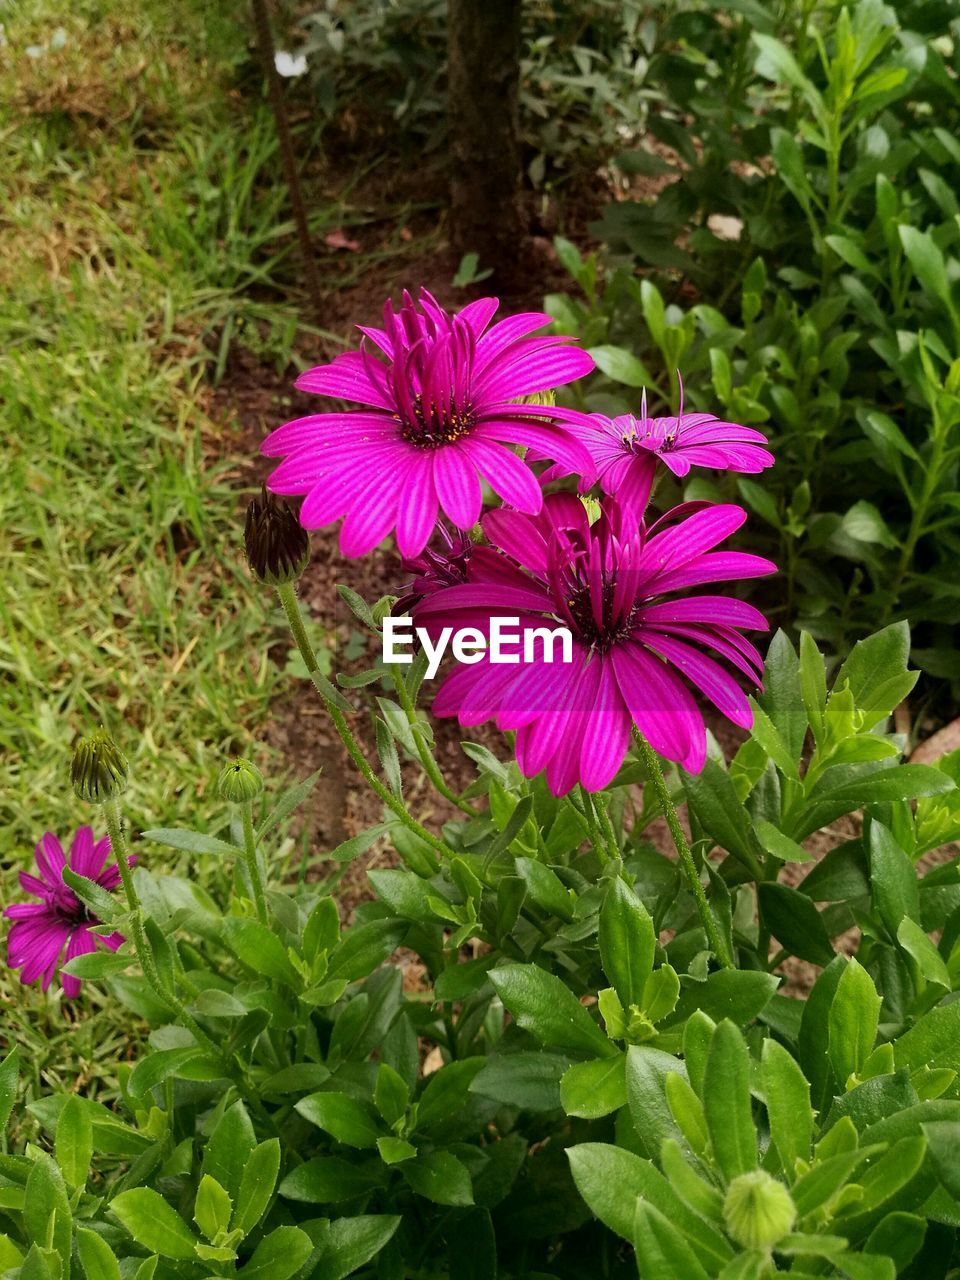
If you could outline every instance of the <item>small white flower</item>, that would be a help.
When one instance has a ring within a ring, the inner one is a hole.
[[[305,73],[307,66],[307,58],[303,55],[293,55],[287,51],[279,50],[275,54],[275,66],[279,75],[286,78],[299,76]]]

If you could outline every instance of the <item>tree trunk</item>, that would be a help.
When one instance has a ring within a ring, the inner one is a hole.
[[[448,0],[448,106],[451,170],[451,240],[456,251],[478,253],[481,267],[492,268],[499,284],[507,283],[515,273],[524,229],[520,201],[520,160],[518,104],[522,0]]]

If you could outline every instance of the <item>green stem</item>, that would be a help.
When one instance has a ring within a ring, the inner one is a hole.
[[[720,934],[709,904],[687,840],[680,823],[676,808],[670,796],[658,757],[642,734],[634,727],[634,738],[639,750],[641,758],[656,792],[662,812],[671,834],[680,863],[696,902],[698,913],[715,956],[723,968],[731,968],[735,965]]]
[[[580,783],[579,789],[583,805],[583,811],[590,834],[591,842],[603,864],[611,857],[617,860],[620,856],[619,850],[613,837],[608,815],[601,804],[595,803],[593,795]],[[606,829],[601,818],[601,812],[606,820]]]
[[[258,919],[264,925],[268,925],[268,916],[264,888],[257,856],[256,841],[252,817],[252,802],[248,800],[241,803],[241,807],[244,841],[245,861],[254,896]]]
[[[401,801],[377,777],[363,753],[342,712],[328,697],[320,683],[314,678],[314,683],[334,724],[348,754],[360,774],[383,803],[393,812],[400,822],[442,856],[447,857],[447,847],[411,816]],[[316,656],[305,629],[292,583],[277,586],[278,595],[294,638],[311,678],[319,673]]]
[[[476,816],[477,810],[453,791],[446,782],[423,734],[422,727],[417,718],[416,711],[403,677],[396,673],[394,677],[394,685],[411,730],[418,754],[424,769],[437,791],[464,813],[470,816]]]
[[[161,978],[143,926],[142,910],[129,866],[127,845],[123,830],[118,799],[114,796],[103,802],[104,818],[131,918],[131,927],[136,954],[145,977],[157,996],[173,1014],[182,1020],[200,1044],[222,1060],[223,1056],[219,1048],[187,1010],[180,999],[166,987]]]

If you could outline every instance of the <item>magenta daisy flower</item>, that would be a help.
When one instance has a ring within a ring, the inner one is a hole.
[[[267,483],[276,494],[305,494],[299,517],[305,528],[318,528],[343,517],[339,546],[346,556],[365,555],[395,528],[401,555],[416,557],[429,542],[440,507],[453,525],[469,530],[481,515],[483,479],[511,506],[527,512],[539,511],[543,494],[534,472],[509,446],[531,446],[567,473],[590,473],[591,455],[559,420],[562,412],[548,406],[516,403],[519,398],[549,390],[579,378],[594,368],[593,358],[561,337],[529,335],[552,321],[546,313],[520,313],[488,327],[499,303],[495,298],[479,299],[452,316],[424,289],[417,303],[405,292],[399,312],[386,303],[383,329],[362,328],[361,350],[338,355],[332,363],[306,371],[296,382],[299,389],[344,400],[363,407],[302,417],[273,431],[262,444],[263,453],[284,458]]]
[[[736,724],[748,728],[753,720],[748,700],[724,663],[758,687],[762,677],[762,657],[740,631],[768,627],[760,611],[739,599],[713,594],[678,597],[677,592],[711,583],[775,573],[776,565],[755,555],[714,549],[743,523],[747,513],[733,505],[683,504],[647,528],[610,498],[604,499],[598,519],[591,525],[583,504],[573,494],[549,496],[539,517],[497,510],[484,517],[483,529],[497,551],[487,559],[471,561],[467,583],[432,593],[414,609],[415,622],[434,634],[445,626],[474,627],[489,639],[492,618],[518,618],[520,638],[536,629],[564,624],[573,635],[572,662],[546,661],[535,643],[533,660],[512,665],[483,661],[457,667],[439,689],[432,709],[439,715],[456,716],[465,727],[493,718],[500,729],[516,731],[516,758],[525,777],[544,771],[553,794],[562,795],[578,782],[599,791],[613,779],[627,752],[634,724],[660,754],[694,772],[702,768],[706,750],[705,725],[690,684]]]
[[[693,466],[755,474],[772,465],[775,460],[768,448],[766,437],[755,429],[718,419],[710,413],[683,413],[682,398],[678,416],[648,417],[644,390],[639,417],[631,414],[610,418],[594,413],[588,422],[578,415],[568,427],[589,450],[602,488],[639,513],[644,510],[649,499],[658,463],[664,464],[676,477],[685,477]]]
[[[10,968],[20,969],[21,982],[27,984],[40,979],[43,992],[48,989],[62,959],[64,964],[78,956],[94,951],[99,943],[114,951],[124,942],[124,936],[117,932],[104,936],[91,931],[102,922],[91,914],[62,879],[65,866],[112,892],[121,883],[117,865],[104,866],[111,849],[109,838],[94,841],[92,828],[85,826],[77,830],[71,843],[68,862],[58,838],[47,832],[36,845],[35,854],[39,876],[20,872],[21,886],[40,902],[9,905],[3,914],[14,922],[8,936],[7,959]],[[60,974],[64,995],[75,999],[80,993],[80,980],[67,974]]]
[[[466,581],[468,563],[477,546],[462,529],[451,533],[443,522],[438,522],[433,542],[440,545],[426,547],[418,557],[406,558],[401,562],[401,569],[412,576],[394,603],[391,612],[397,615],[408,612],[424,597],[447,586],[456,585]]]

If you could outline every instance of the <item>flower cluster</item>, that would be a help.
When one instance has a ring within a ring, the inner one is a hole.
[[[649,416],[645,392],[637,414],[611,418],[556,406],[550,392],[592,370],[593,359],[564,338],[531,336],[551,320],[545,313],[526,313],[492,323],[498,300],[480,299],[452,316],[424,289],[416,301],[405,292],[399,311],[387,302],[382,329],[364,328],[360,347],[302,375],[297,387],[361,406],[297,419],[268,435],[263,452],[284,458],[268,480],[275,494],[305,494],[299,517],[307,529],[343,519],[339,540],[344,555],[362,555],[393,531],[411,579],[394,608],[411,611],[430,634],[451,625],[469,626],[488,636],[492,618],[519,617],[522,630],[563,623],[574,636],[573,662],[461,665],[445,679],[433,709],[468,726],[493,718],[500,729],[515,731],[518,764],[527,777],[545,770],[550,789],[561,795],[578,782],[595,791],[612,782],[636,729],[664,756],[696,772],[707,753],[704,720],[690,685],[735,723],[749,728],[751,707],[731,671],[759,687],[763,660],[741,631],[767,628],[762,614],[737,598],[688,590],[773,573],[776,566],[758,556],[717,548],[746,518],[739,506],[685,503],[658,518],[649,514],[658,467],[684,478],[693,465],[755,474],[774,462],[761,432],[702,413],[684,413],[682,399],[676,416]],[[599,487],[600,507],[569,493],[544,493],[551,481],[574,475],[582,496]],[[505,503],[482,519],[483,540],[466,536],[481,517],[485,480]]]

